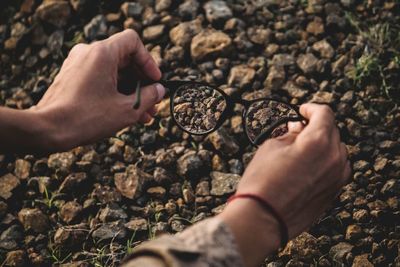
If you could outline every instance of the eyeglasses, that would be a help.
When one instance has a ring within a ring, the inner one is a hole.
[[[170,96],[170,110],[174,121],[180,129],[192,135],[205,135],[211,133],[216,130],[229,118],[233,115],[234,105],[239,104],[243,105],[242,122],[247,137],[253,145],[258,146],[267,139],[277,137],[285,134],[288,130],[287,122],[305,121],[304,117],[299,114],[298,107],[282,101],[271,98],[261,98],[249,101],[244,99],[237,93],[230,96],[220,89],[204,83],[189,81],[167,80],[158,81],[167,89]],[[136,88],[136,101],[133,108],[138,108],[140,104],[140,83]]]

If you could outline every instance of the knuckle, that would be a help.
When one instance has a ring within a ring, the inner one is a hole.
[[[133,39],[137,39],[139,37],[136,31],[132,29],[125,29],[123,33],[129,36],[129,37]]]
[[[72,47],[71,51],[70,51],[69,55],[73,56],[85,50],[85,48],[89,45],[80,43]]]

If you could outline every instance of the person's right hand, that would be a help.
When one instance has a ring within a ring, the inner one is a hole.
[[[286,223],[289,231],[289,238],[293,238],[310,227],[313,223],[331,203],[349,177],[351,172],[350,164],[347,158],[347,152],[345,144],[341,143],[339,132],[335,124],[333,113],[327,105],[305,104],[300,107],[300,112],[308,121],[308,125],[303,128],[291,127],[288,133],[278,138],[267,140],[258,150],[246,170],[238,186],[237,194],[249,193],[259,195],[269,202],[278,212]],[[264,217],[256,215],[251,219],[243,214],[258,214],[267,213],[255,201],[246,199],[237,199],[229,204],[222,215],[222,219],[231,227],[237,239],[245,258],[252,253],[243,248],[244,241],[240,241],[242,232],[249,236],[248,230],[239,226],[245,224],[242,220],[254,220],[253,225],[246,225],[246,228],[258,229],[263,228],[268,230],[267,223],[277,224],[272,216]],[[278,228],[275,228],[276,232],[269,235],[270,242],[275,242],[275,247],[279,242],[280,238]],[[267,218],[267,222],[257,221],[257,218]],[[247,246],[258,243],[253,240]],[[258,237],[268,236],[260,233]],[[265,244],[268,240],[264,240],[261,244]]]

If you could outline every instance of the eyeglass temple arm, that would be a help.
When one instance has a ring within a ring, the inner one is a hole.
[[[254,144],[257,145],[259,145],[264,142],[277,127],[278,126],[288,122],[294,122],[298,121],[303,122],[301,121],[306,121],[306,119],[300,115],[296,117],[286,117],[278,120],[271,125],[267,130],[262,133],[254,140]]]

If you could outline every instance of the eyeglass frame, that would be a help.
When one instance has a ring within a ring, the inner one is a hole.
[[[231,95],[226,94],[223,90],[213,85],[201,82],[182,80],[161,80],[157,82],[161,84],[165,87],[170,98],[170,112],[175,123],[181,130],[191,135],[202,136],[207,135],[219,129],[225,122],[228,118],[232,116],[235,104],[241,104],[244,108],[242,114],[242,126],[249,141],[253,146],[257,146],[264,142],[277,127],[283,124],[291,121],[294,122],[303,122],[307,120],[300,114],[298,106],[270,97],[259,98],[251,100],[242,99],[243,92],[234,93]],[[226,103],[226,106],[224,110],[221,114],[215,126],[210,130],[200,133],[191,132],[183,127],[176,119],[174,115],[174,100],[175,92],[185,85],[191,85],[189,84],[200,86],[206,86],[220,93],[223,97]],[[262,101],[273,101],[287,106],[296,112],[297,117],[284,117],[272,123],[267,130],[259,134],[253,141],[248,134],[246,123],[246,116],[250,106],[254,103]]]

